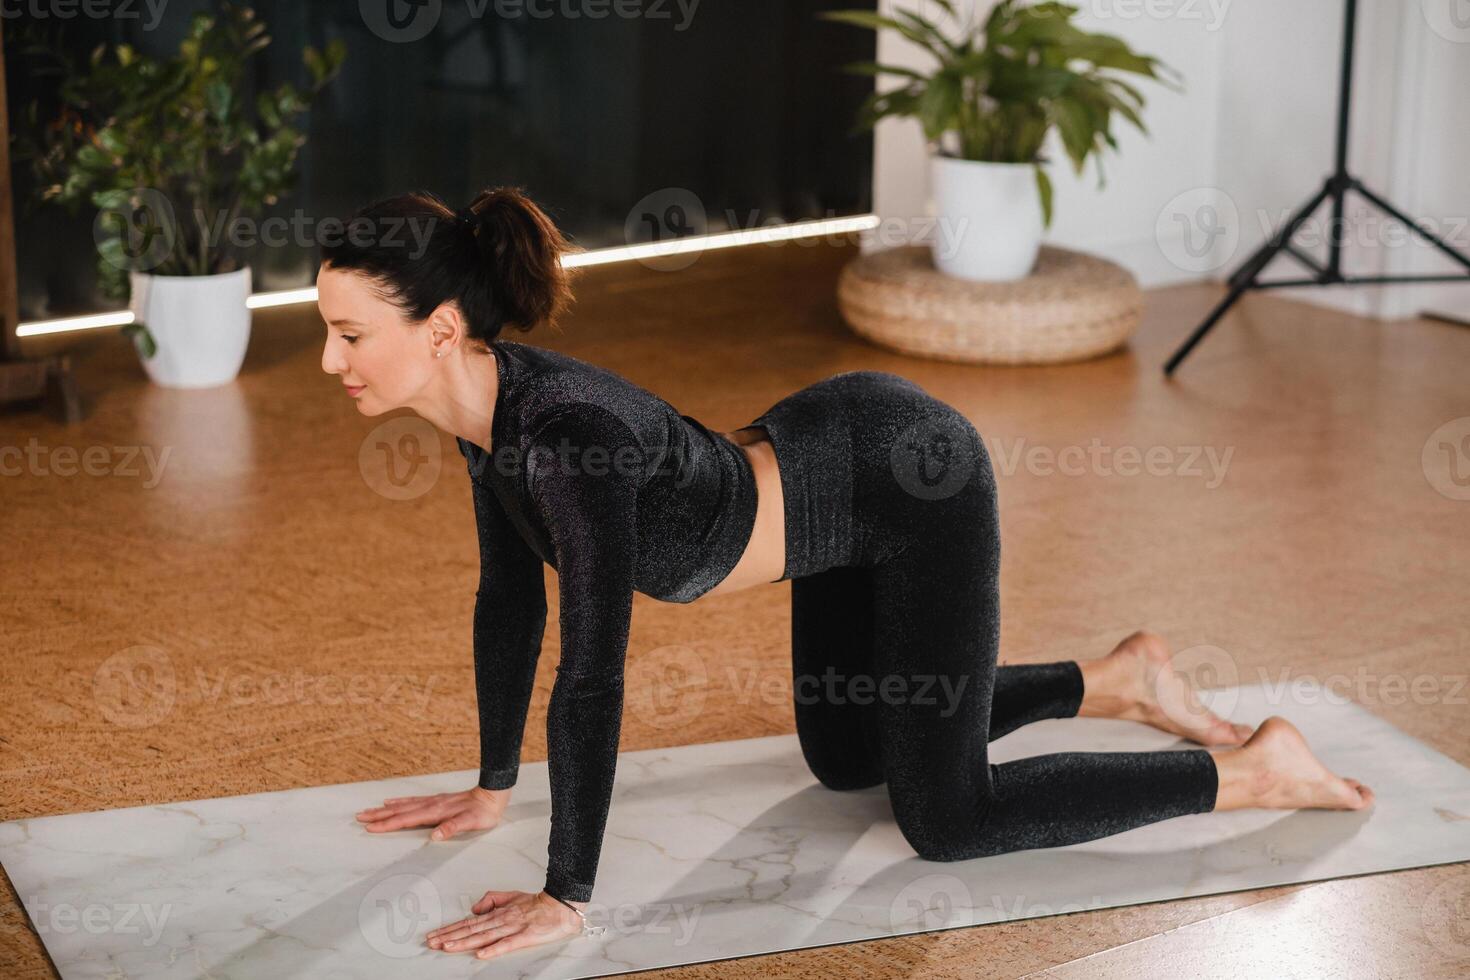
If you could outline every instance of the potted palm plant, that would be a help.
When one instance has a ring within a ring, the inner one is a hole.
[[[847,10],[823,13],[820,17],[874,30],[890,29],[922,47],[939,62],[931,72],[869,61],[844,65],[844,71],[871,75],[890,74],[905,80],[898,88],[873,92],[862,105],[853,133],[863,132],[886,116],[919,118],[930,150],[930,171],[936,214],[958,231],[952,252],[935,239],[931,252],[936,268],[948,275],[979,281],[1011,280],[1028,275],[1034,264],[1044,227],[1051,223],[1052,187],[1041,150],[1053,127],[1078,174],[1089,157],[1116,144],[1111,129],[1114,113],[1146,133],[1141,117],[1144,96],[1116,73],[1134,73],[1172,86],[1171,71],[1154,57],[1137,54],[1117,37],[1085,32],[1071,22],[1079,8],[1063,3],[1001,0],[981,23],[951,39],[932,20],[904,10],[890,17],[869,11]],[[933,0],[957,25],[961,20],[951,0]]]
[[[227,383],[238,374],[249,341],[251,273],[234,244],[237,221],[255,219],[294,185],[296,156],[306,137],[293,125],[315,96],[338,72],[346,54],[340,39],[320,52],[308,46],[302,55],[312,81],[306,93],[287,83],[249,100],[245,83],[249,62],[272,40],[252,9],[225,2],[216,14],[196,13],[173,58],[149,58],[128,44],[98,45],[82,69],[58,46],[33,45],[31,51],[49,57],[60,80],[57,117],[40,121],[36,103],[29,110],[34,135],[22,140],[22,155],[32,157],[39,201],[59,203],[75,213],[81,203],[94,205],[99,287],[109,298],[128,299],[135,321],[126,327],[153,382],[169,387],[206,387]]]

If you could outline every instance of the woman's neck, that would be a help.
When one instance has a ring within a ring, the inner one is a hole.
[[[496,355],[460,345],[441,365],[436,381],[426,391],[422,403],[411,406],[422,416],[439,428],[482,448],[488,452],[493,450],[491,443],[493,420],[499,385]]]

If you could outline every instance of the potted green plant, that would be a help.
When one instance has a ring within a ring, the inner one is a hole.
[[[848,64],[843,70],[859,74],[899,76],[907,81],[895,89],[873,92],[863,103],[853,133],[865,131],[887,116],[919,118],[930,150],[930,170],[936,215],[957,230],[952,251],[935,238],[931,249],[936,268],[949,275],[980,281],[1021,279],[1032,270],[1044,227],[1051,223],[1052,189],[1041,150],[1053,127],[1079,175],[1087,159],[1104,148],[1117,146],[1111,131],[1114,112],[1142,131],[1143,95],[1115,73],[1134,73],[1172,86],[1171,71],[1154,57],[1138,54],[1117,37],[1085,32],[1071,23],[1079,8],[1063,3],[1001,0],[983,21],[952,40],[930,19],[902,10],[890,17],[859,9],[828,12],[819,17],[875,30],[890,29],[921,46],[939,62],[930,73],[870,61]],[[958,24],[962,21],[951,0],[932,0]]]
[[[30,51],[50,57],[60,78],[58,115],[41,122],[35,103],[29,109],[34,136],[24,142],[22,155],[32,157],[39,201],[60,203],[73,212],[85,201],[99,209],[94,223],[100,288],[109,298],[128,299],[135,321],[126,327],[153,382],[170,387],[206,387],[226,383],[237,375],[249,343],[251,274],[229,234],[239,220],[254,220],[295,184],[294,164],[305,137],[294,125],[316,94],[338,74],[346,52],[340,39],[320,51],[307,46],[302,56],[312,80],[306,93],[287,83],[249,100],[245,81],[250,60],[272,40],[252,9],[225,2],[215,14],[197,13],[173,58],[147,57],[128,44],[98,45],[85,68],[76,67],[64,51],[34,44]]]

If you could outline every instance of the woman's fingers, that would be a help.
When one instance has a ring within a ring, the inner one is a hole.
[[[443,951],[454,953],[479,951],[478,955],[487,955],[487,946],[498,952],[504,951],[501,946],[515,937],[525,935],[523,922],[500,922],[493,925],[463,936],[447,940],[442,944]]]
[[[470,809],[458,809],[440,822],[430,838],[434,840],[445,840],[463,832],[493,828],[497,823],[492,819],[487,819],[482,812]]]
[[[381,832],[426,825],[440,822],[441,815],[437,807],[426,807],[417,809],[399,811],[382,819],[372,820],[365,824],[365,828],[371,832]]]
[[[359,821],[373,821],[385,818],[417,808],[408,806],[386,806],[384,807],[370,808],[358,812],[356,816]]]
[[[376,809],[383,809],[394,808],[406,805],[424,804],[446,798],[456,794],[431,794],[418,796],[390,798],[384,800],[382,806]]]
[[[493,827],[497,821],[497,811],[472,792],[451,793],[426,796],[393,798],[386,801],[384,806],[360,810],[355,818],[371,832],[383,832],[412,827],[437,825],[431,839],[444,840],[464,831]]]
[[[537,940],[529,930],[524,930],[506,936],[483,947],[478,951],[477,956],[481,958],[496,956],[512,952],[535,944]]]
[[[471,919],[467,918],[460,921],[441,926],[426,933],[426,939],[432,940],[436,938],[441,938],[450,932],[459,928]]]
[[[427,935],[431,938],[440,940],[442,948],[452,951],[459,951],[481,945],[477,940],[500,937],[498,931],[507,927],[508,921],[502,910],[481,916],[473,916]]]
[[[421,805],[419,804],[390,804],[392,803],[380,807],[368,808],[358,811],[357,815],[359,819],[366,817],[370,819],[396,812],[408,806]]]
[[[518,891],[488,891],[472,908],[477,913],[452,924],[429,931],[424,939],[430,948],[452,953],[473,952],[480,958],[489,958],[530,946],[563,938],[570,938],[580,933],[580,925],[568,917],[541,906],[536,895]]]
[[[478,914],[488,912],[506,901],[516,893],[512,891],[487,891],[483,897],[472,907],[471,911]]]
[[[447,941],[460,939],[488,925],[493,925],[498,919],[492,912],[481,915],[473,915],[435,930],[427,934],[428,938],[433,938]]]
[[[359,819],[376,819],[381,816],[395,813],[406,809],[415,808],[431,804],[450,794],[438,794],[429,796],[404,797],[385,800],[383,806],[361,810],[357,815]]]

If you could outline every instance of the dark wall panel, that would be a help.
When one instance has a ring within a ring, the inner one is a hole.
[[[874,57],[873,33],[817,20],[816,12],[864,4],[807,0],[700,0],[690,13],[671,0],[641,0],[646,16],[592,18],[590,12],[615,6],[582,0],[445,0],[441,3],[390,0],[399,15],[431,18],[408,24],[427,33],[413,41],[373,25],[358,0],[262,0],[254,5],[275,40],[257,61],[256,89],[306,80],[299,50],[340,37],[348,47],[347,65],[311,111],[297,190],[272,210],[281,217],[303,214],[309,223],[346,215],[372,199],[415,188],[434,190],[454,204],[467,203],[479,187],[508,183],[522,185],[579,244],[591,248],[624,243],[631,208],[652,193],[653,214],[663,215],[669,202],[693,200],[704,210],[707,231],[865,212],[871,205],[872,136],[846,134],[872,79],[840,73],[842,63]],[[91,210],[72,217],[59,207],[30,208],[28,163],[15,163],[23,320],[116,307],[96,290]],[[172,53],[193,11],[213,9],[209,0],[170,0],[160,23],[149,30],[140,18],[78,18],[33,26],[49,30],[80,57],[101,41],[126,41],[150,53]],[[318,261],[309,237],[280,247],[255,245],[249,253],[258,291],[311,284]],[[7,21],[6,51],[12,125],[24,126],[24,105],[54,93],[55,79],[37,75]]]

